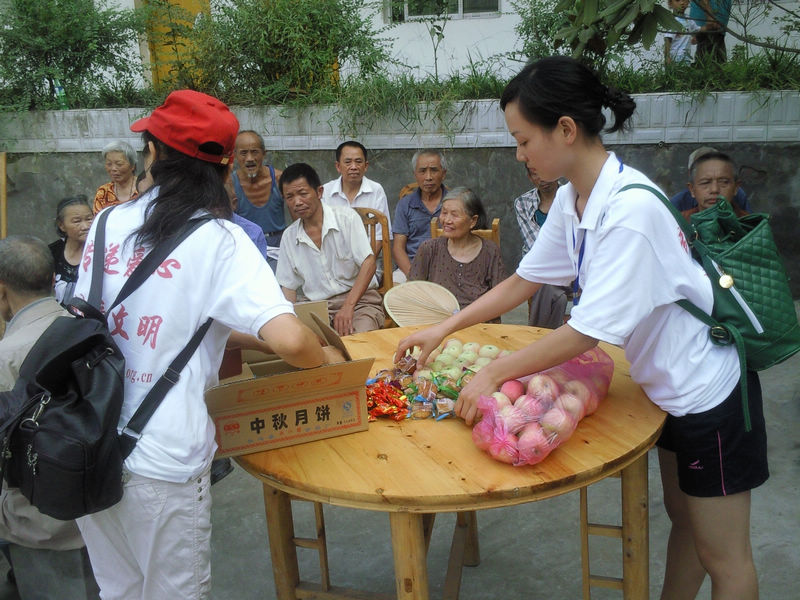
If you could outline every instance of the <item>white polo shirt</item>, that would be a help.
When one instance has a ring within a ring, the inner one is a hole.
[[[391,220],[387,197],[381,184],[364,177],[362,181],[360,190],[351,204],[342,190],[342,176],[336,179],[325,183],[323,187],[323,202],[331,206],[344,207],[361,207],[373,209],[381,212],[386,216],[391,238]],[[379,224],[376,229],[376,239],[382,240],[382,228]]]
[[[179,245],[148,279],[108,315],[109,329],[126,359],[125,396],[119,427],[127,423],[147,393],[200,326],[211,316],[214,321],[203,340],[146,426],[141,438],[124,464],[130,471],[148,477],[175,482],[184,482],[201,474],[210,463],[216,449],[215,430],[204,400],[204,391],[216,384],[225,344],[232,329],[256,336],[263,325],[276,316],[293,312],[293,307],[284,297],[271,270],[256,247],[240,227],[227,220],[218,219],[203,224]],[[144,222],[144,211],[157,188],[140,198],[115,207],[107,221],[102,306],[110,306],[135,266],[149,250],[138,246],[130,235]],[[94,259],[95,219],[84,248],[76,294],[85,299],[89,294]]]
[[[621,162],[610,152],[589,198],[581,221],[575,211],[577,193],[571,183],[560,187],[535,245],[522,259],[516,274],[527,280],[560,285],[569,284],[577,275],[582,292],[578,306],[573,308],[568,324],[581,333],[623,347],[631,366],[631,375],[643,388],[652,401],[671,414],[678,416],[705,411],[717,405],[729,395],[739,380],[738,360],[734,346],[719,347],[710,341],[707,326],[673,302],[686,297],[703,310],[710,311],[713,305],[712,289],[706,273],[692,257],[682,231],[670,212],[653,193],[637,189],[619,192],[626,184],[637,183],[657,187],[641,173]]]
[[[322,203],[323,219],[320,249],[304,231],[302,219],[295,220],[283,233],[276,275],[280,285],[291,290],[302,288],[304,295],[311,301],[325,300],[337,295],[349,292],[352,288],[362,264],[373,253],[360,216],[349,208],[332,207]],[[368,288],[378,287],[374,276]]]

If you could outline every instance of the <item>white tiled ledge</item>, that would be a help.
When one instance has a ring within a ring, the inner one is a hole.
[[[357,136],[339,130],[336,106],[324,106],[298,111],[277,107],[234,107],[243,129],[254,129],[264,134],[270,150],[327,150],[335,148],[345,137],[357,137],[368,147],[374,149],[395,149],[429,147],[460,148],[507,147],[514,146],[496,99],[458,103],[447,133],[436,120],[422,118],[422,123],[414,123],[414,132],[408,131],[395,119],[381,119],[369,126],[361,125]],[[637,107],[631,132],[604,135],[607,144],[766,142],[800,141],[800,92],[794,91],[748,93],[720,92],[697,99],[678,94],[641,94],[635,96]],[[137,148],[140,144],[139,135],[130,133],[129,124],[147,112],[142,109],[99,109],[0,114],[0,142],[3,150],[16,153],[69,152],[97,152],[108,142],[119,139],[127,140]]]

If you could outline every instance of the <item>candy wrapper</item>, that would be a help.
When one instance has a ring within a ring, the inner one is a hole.
[[[479,448],[486,451],[497,460],[517,466],[541,462],[553,450],[570,438],[581,419],[595,412],[607,394],[613,374],[614,361],[601,349],[595,348],[555,367],[517,380],[506,381],[499,391],[479,399],[478,408],[484,417],[473,429],[473,440]]]

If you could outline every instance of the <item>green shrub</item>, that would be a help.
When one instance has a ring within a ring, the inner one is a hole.
[[[109,82],[119,86],[131,85],[141,73],[141,61],[135,53],[137,38],[141,25],[132,11],[107,8],[106,0],[11,0],[0,5],[0,21],[5,24],[0,29],[0,108],[22,110],[79,107],[93,104],[100,90],[109,88]],[[59,94],[59,87],[63,88],[63,95]]]
[[[378,38],[369,18],[362,15],[364,0],[230,0],[212,4],[211,12],[198,19],[190,37],[193,47],[193,60],[187,65],[196,88],[234,104],[264,104],[281,103],[293,98],[313,96],[338,87],[340,83],[340,68],[359,77],[366,77],[377,72],[388,56],[384,42]]]

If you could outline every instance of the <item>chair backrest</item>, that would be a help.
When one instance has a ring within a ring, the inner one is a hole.
[[[399,194],[398,199],[400,199],[407,195],[411,193],[419,187],[419,183],[413,182],[408,184],[407,184],[400,190]]]
[[[472,233],[478,236],[493,241],[500,248],[500,243],[499,218],[493,218],[490,229],[473,229]],[[442,230],[438,225],[438,218],[434,217],[431,221],[431,237],[434,238],[438,237],[442,234]]]
[[[375,209],[363,207],[354,207],[354,210],[358,212],[363,222],[370,241],[370,245],[374,248],[377,238],[378,225],[382,233],[381,246],[381,253],[383,264],[383,278],[382,285],[378,290],[383,296],[392,286],[392,259],[390,234],[387,216]]]

